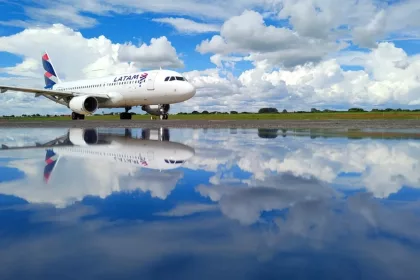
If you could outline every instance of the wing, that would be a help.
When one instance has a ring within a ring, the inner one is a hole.
[[[73,146],[73,145],[69,140],[67,133],[66,135],[61,136],[45,143],[35,143],[35,145],[27,146],[22,146],[12,147],[2,144],[1,145],[0,150],[14,150],[35,149],[42,149],[60,146],[62,147],[67,146]]]
[[[36,97],[41,95],[52,96],[58,98],[56,99],[61,99],[67,97],[72,97],[86,95],[92,96],[98,99],[98,101],[105,101],[109,99],[110,98],[108,95],[104,94],[99,94],[83,93],[79,92],[63,91],[44,89],[40,89],[23,87],[19,87],[0,85],[0,93],[4,93],[10,90],[11,91],[23,92],[27,93],[31,93],[35,94]]]

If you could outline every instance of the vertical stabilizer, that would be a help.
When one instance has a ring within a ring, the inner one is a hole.
[[[60,82],[60,80],[57,75],[49,56],[47,52],[44,52],[42,56],[42,62],[43,68],[45,72],[44,74],[45,86],[46,89],[50,89],[56,84]]]
[[[47,149],[46,152],[45,161],[44,174],[44,180],[47,184],[49,180],[52,174],[52,173],[56,166],[58,161],[58,155],[51,149]]]

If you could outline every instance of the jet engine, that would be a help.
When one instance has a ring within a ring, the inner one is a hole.
[[[68,132],[68,137],[72,144],[78,146],[84,146],[93,145],[98,143],[99,136],[97,131],[94,129],[71,128],[70,128]]]
[[[98,108],[98,102],[96,98],[91,96],[85,95],[81,96],[77,96],[72,98],[69,103],[69,108],[74,112],[84,115],[89,114],[93,114]]]
[[[161,105],[146,105],[142,106],[142,110],[152,115],[159,116],[168,113],[170,109],[170,105],[168,104],[165,104]]]

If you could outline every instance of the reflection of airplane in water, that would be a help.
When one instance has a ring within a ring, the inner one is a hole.
[[[114,132],[101,132],[97,129],[89,129],[71,128],[66,135],[60,137],[43,144],[38,143],[34,146],[20,147],[9,147],[2,144],[2,149],[34,149],[41,148],[46,149],[44,179],[48,181],[53,171],[62,157],[69,157],[105,160],[120,163],[129,164],[148,169],[163,170],[175,169],[181,166],[184,162],[192,157],[195,153],[193,148],[183,144],[169,141],[169,130],[162,128],[158,130],[142,130],[142,138],[136,138],[132,137],[130,129],[124,129],[124,134],[120,135]]]

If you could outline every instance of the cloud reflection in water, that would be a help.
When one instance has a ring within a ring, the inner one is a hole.
[[[5,200],[15,197],[26,200],[27,204],[3,205],[0,212],[7,222],[1,226],[0,276],[4,279],[13,276],[20,279],[37,276],[45,278],[81,278],[127,278],[137,276],[144,278],[197,279],[273,279],[277,277],[343,279],[417,279],[420,275],[417,260],[420,256],[420,233],[418,191],[420,185],[419,164],[420,146],[415,139],[402,140],[329,138],[312,138],[295,134],[269,137],[254,130],[237,130],[233,133],[210,130],[170,130],[170,142],[177,142],[194,149],[194,155],[181,166],[172,170],[148,170],[101,160],[74,158],[63,160],[55,171],[55,179],[46,185],[42,179],[44,150],[2,151],[2,165],[17,168],[25,173],[25,177],[0,183],[0,192]],[[133,130],[132,135],[142,135]]]

